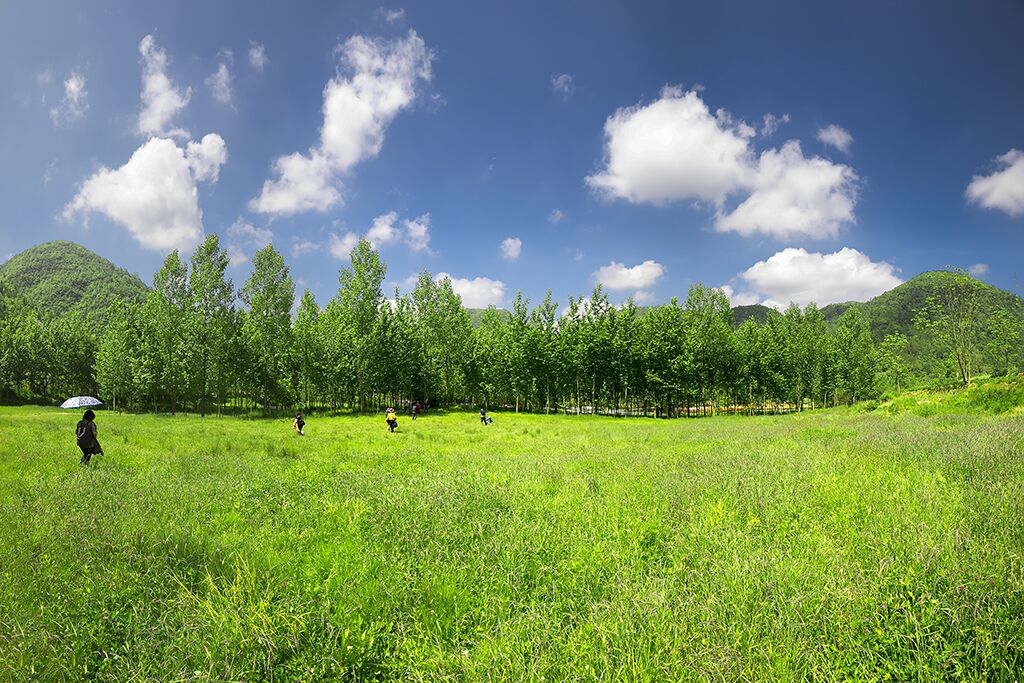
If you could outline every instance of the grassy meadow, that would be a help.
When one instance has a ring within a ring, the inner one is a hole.
[[[82,468],[72,431],[81,411],[4,407],[0,412],[0,674],[13,680],[318,680],[503,681],[1021,680],[1024,667],[1024,420],[1019,416],[934,415],[838,410],[773,417],[660,420],[497,414],[490,428],[468,413],[427,415],[387,435],[382,416],[310,418],[303,438],[284,420],[99,413],[97,423],[105,454]]]

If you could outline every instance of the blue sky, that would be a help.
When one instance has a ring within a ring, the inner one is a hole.
[[[928,3],[444,3],[112,3],[38,2],[0,6],[0,258],[50,239],[74,239],[149,281],[170,247],[188,254],[201,235],[216,231],[234,256],[230,275],[238,287],[248,275],[252,253],[269,239],[284,254],[295,279],[323,305],[337,289],[337,272],[351,240],[367,235],[381,248],[390,284],[402,287],[420,270],[449,274],[468,305],[509,305],[517,288],[536,303],[550,287],[560,304],[603,281],[613,300],[664,303],[696,282],[725,287],[735,303],[865,300],[925,270],[952,265],[971,268],[992,285],[1024,293],[1024,57],[1018,43],[1024,8],[1019,2]]]

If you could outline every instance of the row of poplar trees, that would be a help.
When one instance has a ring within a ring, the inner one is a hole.
[[[759,324],[750,319],[734,329],[728,300],[720,290],[694,285],[685,300],[643,310],[631,303],[613,307],[599,285],[589,297],[571,298],[562,311],[549,294],[534,308],[518,293],[510,311],[489,308],[476,328],[449,281],[422,272],[411,294],[384,297],[385,266],[368,242],[359,242],[340,274],[339,292],[322,309],[307,290],[295,308],[295,287],[282,256],[270,245],[255,254],[252,275],[237,293],[225,275],[229,259],[211,234],[186,263],[173,251],[154,278],[154,286],[143,302],[114,302],[95,354],[95,378],[102,398],[118,407],[207,413],[230,409],[355,409],[364,411],[416,401],[445,406],[463,404],[537,411],[601,412],[671,416],[731,410],[752,412],[848,402],[873,395],[879,358],[866,323],[852,308],[833,326],[813,304],[802,310],[795,306]]]

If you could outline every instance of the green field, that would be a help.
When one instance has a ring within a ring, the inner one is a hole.
[[[653,420],[499,414],[485,429],[473,414],[428,415],[387,435],[382,417],[310,418],[304,439],[292,433],[289,421],[100,413],[97,421],[106,455],[81,468],[72,430],[80,413],[38,408],[0,408],[0,670],[14,680],[375,680],[1019,680],[1024,664],[1024,420],[1018,417],[888,415],[840,410],[778,417]]]

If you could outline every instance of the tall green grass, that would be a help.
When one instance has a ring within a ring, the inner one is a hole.
[[[72,434],[78,414],[20,407],[0,410],[0,670],[15,680],[666,680],[762,681],[767,680],[1018,680],[1024,665],[1024,421],[1014,417],[883,415],[836,411],[779,417],[658,421],[498,414],[486,429],[473,414],[428,415],[387,435],[382,417],[309,419],[306,438],[293,434],[288,421],[99,414],[100,437],[107,454],[80,468]]]

